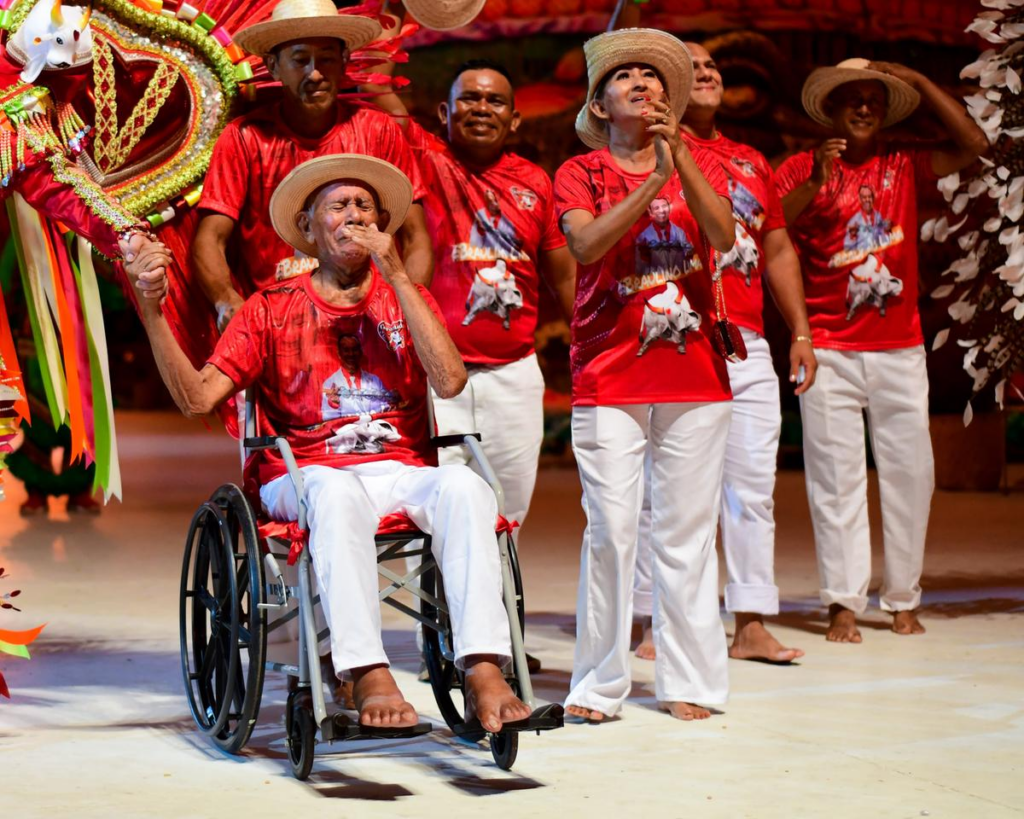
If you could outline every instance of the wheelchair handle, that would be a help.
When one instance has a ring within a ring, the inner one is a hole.
[[[243,442],[244,447],[248,450],[259,450],[277,448],[277,436],[259,436],[255,437],[246,437]]]
[[[436,449],[465,445],[467,437],[475,438],[478,441],[482,441],[481,433],[465,433],[463,434],[454,434],[435,436],[430,439],[430,445]]]

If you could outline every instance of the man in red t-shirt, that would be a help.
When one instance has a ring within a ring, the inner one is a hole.
[[[511,690],[500,669],[510,654],[508,619],[502,602],[500,566],[493,536],[498,504],[484,480],[464,466],[432,466],[428,446],[427,387],[448,398],[465,386],[466,372],[432,297],[409,277],[391,239],[411,205],[413,187],[400,170],[382,161],[358,155],[337,155],[311,160],[290,173],[276,192],[269,216],[281,239],[319,261],[317,269],[272,286],[250,297],[225,331],[207,365],[198,373],[181,350],[152,299],[142,313],[156,358],[176,403],[189,415],[204,415],[241,390],[254,386],[262,415],[261,433],[287,438],[304,478],[310,550],[330,631],[335,673],[350,673],[362,725],[400,727],[416,725],[417,715],[395,684],[381,640],[374,534],[382,516],[401,512],[432,537],[432,549],[441,568],[453,620],[455,662],[465,670],[467,719],[476,715],[488,732],[531,714]],[[273,519],[295,520],[299,504],[279,452],[257,453],[261,501]],[[338,376],[362,372],[361,384]]]
[[[928,386],[923,339],[918,312],[917,183],[930,184],[973,163],[988,147],[987,139],[958,103],[918,72],[900,65],[851,58],[833,68],[816,69],[804,84],[803,103],[810,116],[835,131],[818,149],[793,156],[776,171],[777,186],[802,264],[810,323],[820,367],[817,388],[801,396],[806,479],[822,584],[821,597],[829,609],[828,641],[861,642],[855,616],[866,610],[871,570],[863,412],[867,413],[881,493],[886,568],[879,600],[883,609],[893,613],[893,630],[901,635],[925,632],[915,613],[921,598],[920,580],[934,475],[928,420]],[[922,99],[944,126],[955,145],[948,149],[920,151],[902,149],[885,141],[883,129],[911,114]]]
[[[282,83],[283,96],[278,104],[262,108],[229,123],[216,142],[199,206],[203,213],[193,247],[193,259],[201,286],[216,309],[221,331],[248,296],[267,286],[312,269],[316,261],[286,246],[271,228],[268,220],[269,199],[280,182],[291,170],[309,158],[334,153],[361,153],[379,157],[399,167],[413,181],[415,201],[424,195],[419,172],[399,127],[384,112],[341,104],[337,96],[350,52],[377,38],[381,30],[377,21],[356,15],[338,13],[330,0],[283,0],[275,7],[272,19],[240,30],[234,38],[242,47],[263,57],[272,76]],[[419,283],[429,282],[433,255],[420,206],[414,205],[399,235],[410,276]]]
[[[722,78],[710,53],[698,43],[687,43],[694,67],[694,86],[682,122],[684,140],[694,149],[703,149],[717,157],[725,170],[736,226],[736,243],[728,253],[716,255],[714,263],[721,272],[728,315],[740,328],[748,354],[744,361],[727,363],[733,399],[723,478],[720,523],[728,573],[725,595],[726,608],[735,615],[736,625],[729,657],[787,663],[803,655],[802,650],[784,647],[764,628],[763,616],[779,614],[779,593],[774,581],[774,486],[781,421],[779,383],[764,334],[762,285],[766,282],[794,337],[789,352],[791,382],[798,382],[795,391],[799,396],[813,384],[816,370],[798,260],[787,233],[782,208],[774,187],[773,173],[764,156],[749,146],[729,140],[716,129],[715,117],[723,98]],[[639,657],[653,659],[655,654],[651,624],[653,600],[649,544],[650,508],[648,479],[638,547],[636,581],[634,589],[634,615],[644,617],[644,638],[636,652]]]
[[[385,92],[375,100],[402,122],[423,174],[427,194],[424,204],[436,265],[430,288],[446,318],[450,332],[469,370],[469,386],[458,398],[435,401],[435,416],[441,433],[475,431],[481,433],[483,447],[505,491],[506,516],[523,523],[534,489],[543,430],[543,378],[536,359],[534,343],[543,273],[567,317],[571,316],[574,291],[575,264],[555,219],[552,185],[545,171],[505,147],[521,122],[507,70],[490,60],[478,59],[462,64],[456,71],[446,100],[437,107],[446,140],[439,140],[410,119],[399,96]],[[450,447],[439,454],[442,463],[468,463],[468,452]]]

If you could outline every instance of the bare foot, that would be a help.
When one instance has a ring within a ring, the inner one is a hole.
[[[831,642],[852,643],[862,643],[861,633],[857,627],[854,612],[839,605],[834,604],[829,607],[830,623],[826,633],[826,639]]]
[[[731,658],[745,660],[761,660],[774,663],[788,663],[805,655],[801,649],[784,647],[765,627],[761,614],[735,613],[736,624],[734,637],[728,653]]]
[[[338,678],[333,667],[332,655],[329,653],[320,657],[321,673],[323,680],[327,685],[334,703],[348,710],[355,710],[355,704],[353,692],[354,686],[352,681],[343,681]]]
[[[688,721],[708,719],[711,715],[710,710],[691,703],[678,701],[676,702],[658,702],[659,709],[682,721]]]
[[[572,716],[583,719],[589,722],[598,723],[602,722],[609,717],[602,712],[575,705],[568,705],[565,709],[566,713]]]
[[[359,712],[359,722],[364,725],[375,727],[403,728],[417,726],[418,716],[412,705],[405,700],[388,668],[383,666],[371,667],[351,670],[354,680],[353,696],[356,707]]]
[[[465,717],[467,721],[475,716],[486,731],[494,733],[501,730],[503,723],[517,721],[528,718],[532,710],[515,696],[494,658],[486,655],[481,656],[467,658],[465,677]]]
[[[648,660],[654,660],[656,657],[656,651],[653,636],[653,623],[651,617],[645,617],[642,621],[643,636],[640,643],[635,650],[635,654],[638,658]]]
[[[903,635],[922,634],[926,632],[925,628],[920,622],[914,610],[894,612],[892,631],[898,634]]]

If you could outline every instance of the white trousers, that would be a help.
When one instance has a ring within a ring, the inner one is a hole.
[[[522,524],[528,512],[536,481],[539,455],[543,436],[543,403],[544,381],[536,356],[532,355],[510,364],[492,367],[470,367],[468,385],[458,397],[443,400],[434,397],[435,420],[440,434],[479,432],[482,438],[482,448],[505,490],[505,516]],[[473,464],[465,447],[448,447],[439,451],[440,464]]]
[[[871,572],[871,546],[868,515],[864,414],[865,410],[879,479],[884,537],[884,578],[880,596],[882,608],[887,611],[913,610],[920,604],[924,548],[934,482],[934,466],[929,429],[927,376],[924,347],[875,352],[816,351],[819,367],[815,386],[801,397],[806,482],[817,551],[823,604],[838,604],[860,614],[866,609]]]
[[[452,622],[457,664],[469,655],[492,654],[507,660],[511,653],[508,619],[502,600],[500,562],[495,539],[496,501],[488,485],[472,471],[462,466],[414,467],[383,460],[340,469],[322,466],[302,467],[308,509],[309,543],[312,563],[321,591],[321,601],[331,633],[331,647],[336,673],[376,664],[389,664],[382,643],[375,537],[380,517],[394,513],[405,513],[417,527],[432,536],[432,551],[440,568]],[[261,499],[269,515],[277,520],[294,520],[297,516],[297,501],[291,481],[284,475],[261,487]]]
[[[731,411],[731,402],[697,404],[671,404],[575,407],[572,416],[573,445],[583,488],[583,505],[587,520],[583,541],[577,607],[577,636],[572,679],[566,703],[616,715],[631,689],[629,645],[632,615],[632,595],[638,525],[643,493],[643,461],[651,442],[652,539],[655,609],[654,621],[656,694],[660,701],[684,701],[712,705],[725,703],[728,693],[727,650],[719,609],[715,542],[726,435]]]
[[[779,381],[774,369],[768,343],[761,335],[745,328],[740,328],[749,354],[744,361],[727,364],[733,395],[733,407],[727,440],[722,488],[720,522],[728,579],[725,589],[726,611],[773,615],[779,612],[779,593],[774,581],[775,522],[773,498],[781,420]],[[633,613],[650,618],[653,610],[653,574],[650,543],[650,459],[645,464],[645,491],[638,538]]]

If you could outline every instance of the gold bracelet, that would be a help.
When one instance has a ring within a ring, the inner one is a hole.
[[[813,345],[812,337],[804,335],[798,335],[793,338],[793,343],[800,342],[805,342],[809,343]]]

